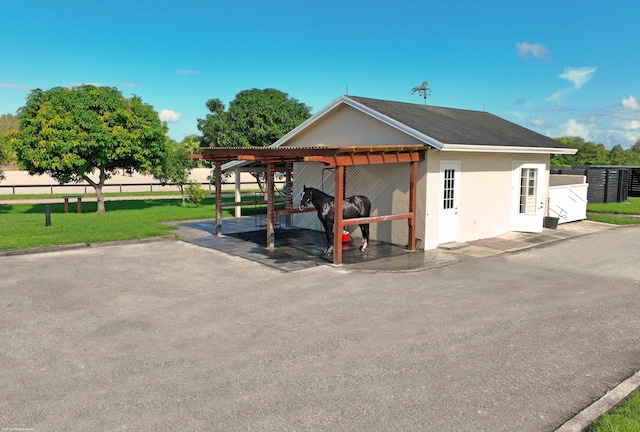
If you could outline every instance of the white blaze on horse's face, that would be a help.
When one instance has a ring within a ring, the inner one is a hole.
[[[302,191],[300,197],[300,202],[298,206],[298,209],[301,210],[305,208],[306,207],[306,203],[303,202],[304,198],[305,192],[303,189],[303,193]]]

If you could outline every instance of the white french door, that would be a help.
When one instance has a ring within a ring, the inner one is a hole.
[[[459,228],[459,214],[460,168],[460,161],[440,161],[440,168],[439,204],[438,223],[438,244],[454,242],[458,240]]]
[[[511,211],[512,215],[511,220],[511,230],[525,232],[542,232],[543,228],[543,220],[545,207],[544,198],[544,193],[546,186],[546,168],[545,164],[521,162],[513,162],[512,199]]]

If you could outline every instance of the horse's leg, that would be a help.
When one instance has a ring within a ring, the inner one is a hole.
[[[369,224],[367,223],[368,224],[363,224],[359,225],[360,227],[363,239],[362,240],[362,245],[360,248],[360,252],[365,252],[368,245],[369,235]]]
[[[327,247],[324,253],[327,255],[331,255],[333,251],[333,239],[334,235],[333,230],[333,222],[327,221],[325,223],[325,230],[327,238]]]

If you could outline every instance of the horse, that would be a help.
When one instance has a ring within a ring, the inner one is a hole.
[[[314,188],[309,188],[303,186],[302,198],[298,207],[301,210],[311,202],[316,209],[318,216],[325,230],[327,239],[327,247],[323,253],[327,255],[331,255],[333,251],[334,227],[334,197]],[[366,196],[356,195],[343,199],[343,219],[363,217],[369,217],[371,208],[371,202]],[[362,233],[363,239],[360,251],[364,253],[368,245],[369,235],[369,223],[359,225]]]

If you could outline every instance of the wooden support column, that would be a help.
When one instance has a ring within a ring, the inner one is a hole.
[[[346,167],[343,167],[343,194],[342,192],[343,201],[346,197]]]
[[[409,212],[411,216],[408,220],[408,251],[415,251],[417,247],[416,242],[416,225],[417,191],[418,165],[418,161],[412,161],[410,164],[410,177],[409,200]]]
[[[344,166],[337,166],[335,167],[334,216],[334,220],[333,259],[334,265],[342,265],[342,251],[343,213],[342,209],[343,207],[344,185],[344,173],[345,169]]]
[[[234,172],[235,180],[235,201],[237,202],[241,202],[241,172],[239,168],[235,168]],[[235,209],[235,217],[239,219],[242,215],[241,210],[241,206],[236,206]]]
[[[216,234],[218,237],[222,237],[222,229],[221,225],[222,215],[222,180],[221,182],[222,173],[221,169],[222,163],[221,161],[215,161],[215,178],[216,200]]]
[[[293,181],[292,177],[293,163],[286,163],[285,166],[286,171],[285,178],[285,197],[286,201],[285,206],[286,209],[293,209]],[[292,214],[286,214],[286,227],[289,228],[292,226]]]
[[[267,248],[271,250],[275,249],[275,220],[276,216],[275,207],[274,185],[275,167],[274,163],[268,163],[267,166],[267,220]]]

